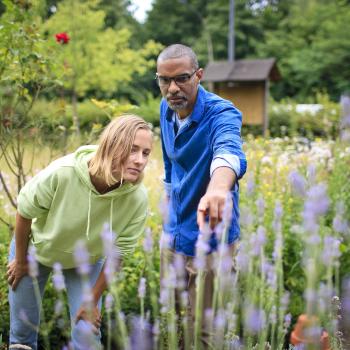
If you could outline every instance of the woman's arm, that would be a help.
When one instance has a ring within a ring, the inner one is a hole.
[[[7,266],[7,276],[8,282],[13,290],[15,290],[22,277],[28,273],[27,254],[30,233],[32,220],[24,218],[18,212],[16,215],[15,236],[16,250],[15,259],[10,262]]]
[[[95,328],[94,330],[97,334],[101,324],[101,314],[98,308],[98,302],[102,295],[102,294],[107,287],[107,282],[104,270],[105,264],[102,269],[92,290],[93,300],[92,310],[88,310],[84,304],[79,309],[76,316],[76,321],[77,323],[80,319],[91,322]]]

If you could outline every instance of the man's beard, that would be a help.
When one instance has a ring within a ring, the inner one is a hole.
[[[171,109],[176,111],[186,109],[188,105],[188,101],[186,97],[182,95],[167,95],[166,98],[168,105]],[[172,98],[177,98],[182,99],[177,102],[172,102],[170,99]]]

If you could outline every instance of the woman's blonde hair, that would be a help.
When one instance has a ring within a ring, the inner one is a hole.
[[[139,129],[147,130],[152,133],[151,125],[149,124],[140,117],[136,115],[128,114],[114,119],[106,126],[99,139],[99,145],[96,153],[89,163],[89,171],[91,175],[101,177],[109,187],[122,180],[122,170],[123,166],[131,152],[136,133]],[[116,179],[113,175],[113,171],[120,172],[121,179]]]

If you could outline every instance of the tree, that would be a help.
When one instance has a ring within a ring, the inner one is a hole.
[[[86,96],[90,92],[94,92],[95,97],[110,96],[132,80],[134,74],[143,74],[155,63],[147,58],[159,50],[159,46],[153,41],[148,41],[138,50],[131,49],[129,43],[131,34],[128,29],[121,29],[117,30],[110,28],[105,29],[105,12],[97,9],[98,1],[64,0],[57,5],[57,12],[44,23],[43,28],[51,41],[52,46],[56,46],[57,54],[58,68],[62,77],[63,84],[67,92],[71,95],[74,114],[75,128],[79,130],[78,116],[76,110],[77,98]],[[56,33],[66,32],[70,38],[66,44],[62,41],[58,43],[54,40]]]
[[[350,68],[348,63],[350,59],[350,38],[348,34],[350,30],[350,8],[347,2],[342,0],[331,1],[313,0],[303,1],[295,0],[291,7],[289,16],[281,20],[276,30],[269,30],[265,33],[266,41],[258,46],[259,56],[276,56],[284,80],[276,86],[275,97],[280,98],[286,96],[296,97],[303,100],[321,90],[327,91],[334,100],[338,100],[342,92],[350,89]]]
[[[35,120],[30,117],[30,112],[42,91],[58,83],[52,73],[52,58],[45,51],[45,42],[39,32],[38,25],[37,8],[26,1],[21,2],[15,6],[11,0],[3,0],[7,11],[1,16],[0,29],[0,156],[0,161],[5,164],[16,180],[16,188],[12,190],[10,185],[2,168],[0,172],[0,184],[12,209],[16,208],[16,197],[31,171],[31,167],[25,171],[24,164],[25,160],[30,163],[33,159],[38,142],[38,131],[40,124],[40,120]],[[0,217],[0,221],[4,223],[11,229],[12,218]],[[31,147],[25,148],[26,141],[30,137],[33,141]]]

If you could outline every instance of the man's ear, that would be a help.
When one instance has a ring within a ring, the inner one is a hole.
[[[202,79],[204,72],[203,68],[199,68],[196,73],[196,75],[199,81]]]

